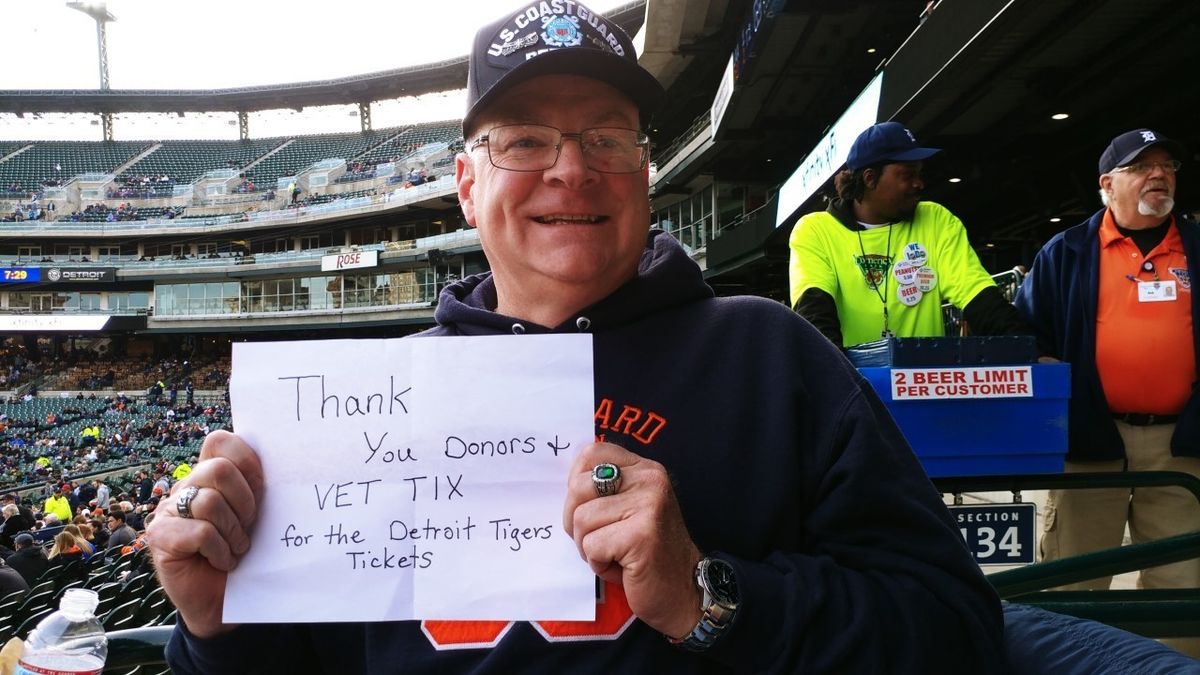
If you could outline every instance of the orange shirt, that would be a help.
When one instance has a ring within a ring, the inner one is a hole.
[[[1144,258],[1134,241],[1118,232],[1111,210],[1107,210],[1099,231],[1100,255],[1096,333],[1096,364],[1110,411],[1121,413],[1179,414],[1189,397],[1196,378],[1196,356],[1193,344],[1191,301],[1192,286],[1178,229],[1173,219],[1163,240]],[[1162,282],[1174,281],[1176,299],[1172,301],[1139,302],[1139,282],[1152,282],[1156,273]],[[1153,273],[1142,268],[1147,261],[1153,264]]]

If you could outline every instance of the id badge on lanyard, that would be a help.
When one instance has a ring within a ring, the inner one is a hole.
[[[1157,280],[1153,281],[1138,281],[1138,302],[1167,302],[1177,300],[1177,295],[1176,282],[1173,280],[1168,280],[1162,281]]]

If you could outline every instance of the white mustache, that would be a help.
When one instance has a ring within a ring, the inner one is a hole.
[[[1165,181],[1160,181],[1153,184],[1149,184],[1145,187],[1143,189],[1140,194],[1144,196],[1146,194],[1151,191],[1160,190],[1166,191],[1170,197],[1171,190]]]

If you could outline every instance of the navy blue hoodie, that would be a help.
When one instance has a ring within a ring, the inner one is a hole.
[[[422,335],[474,335],[590,331],[594,336],[597,437],[663,463],[672,475],[683,516],[699,549],[729,561],[735,569],[743,603],[732,626],[715,647],[702,655],[681,651],[630,614],[619,587],[605,587],[597,624],[444,624],[409,622],[242,627],[225,636],[201,641],[178,628],[167,651],[175,673],[294,672],[380,673],[705,673],[750,672],[971,674],[1003,672],[1002,621],[998,599],[969,556],[942,501],[871,388],[825,338],[786,307],[758,297],[714,298],[694,263],[673,239],[656,231],[643,254],[637,278],[559,327],[544,327],[495,313],[495,288],[488,273],[467,278],[443,291],[436,314],[438,326]],[[484,647],[450,648],[454,640],[488,644]]]

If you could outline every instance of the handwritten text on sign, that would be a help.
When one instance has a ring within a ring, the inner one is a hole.
[[[560,524],[568,470],[576,453],[593,438],[593,379],[590,335],[470,337],[234,344],[231,389],[235,431],[258,452],[264,469],[265,492],[252,535],[252,547],[229,578],[223,618],[228,622],[306,622],[423,619],[536,620],[594,620],[594,577]]]
[[[991,367],[900,369],[891,370],[892,400],[963,399],[1033,397],[1032,366],[995,366]]]

